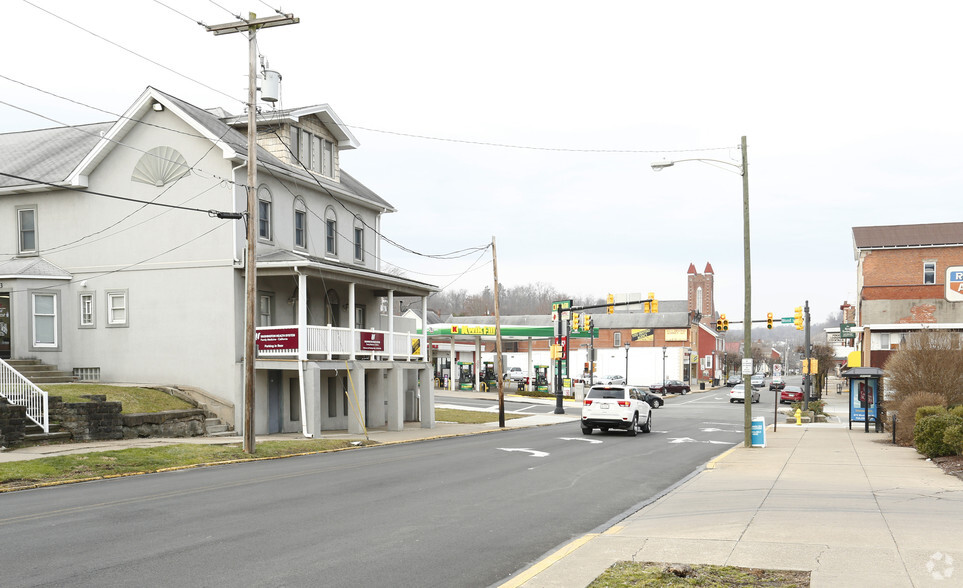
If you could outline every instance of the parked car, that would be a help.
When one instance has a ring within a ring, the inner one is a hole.
[[[648,391],[644,390],[640,390],[644,400],[653,408],[658,408],[664,405],[664,399],[658,395]]]
[[[731,389],[729,399],[730,403],[739,402],[744,402],[745,398],[745,384],[738,384]],[[759,403],[761,398],[761,393],[754,388],[751,388],[751,403]]]
[[[635,436],[638,431],[648,434],[651,430],[651,406],[643,399],[642,392],[636,388],[623,385],[599,385],[591,387],[583,401],[581,420],[581,430],[584,435],[591,435],[595,427],[606,433],[611,428],[626,430],[630,436]]]
[[[780,393],[780,403],[802,402],[803,398],[803,392],[801,387],[797,386],[785,386]]]
[[[752,388],[762,388],[765,384],[765,375],[757,374],[752,376],[750,382]]]
[[[503,380],[509,380],[519,382],[523,382],[527,379],[528,375],[527,371],[523,370],[519,367],[511,367],[507,373],[503,375]]]
[[[782,390],[784,388],[785,384],[784,380],[780,377],[774,377],[771,381],[769,387],[770,391]]]
[[[688,384],[679,380],[666,380],[664,388],[662,382],[658,382],[649,386],[650,392],[656,393],[664,395],[670,393],[685,394],[691,391]]]
[[[729,377],[726,383],[726,386],[733,386],[739,384],[743,381],[741,377],[737,375],[734,375]]]
[[[605,385],[622,385],[626,384],[625,377],[621,375],[609,375],[607,376],[603,376],[596,378],[594,384]]]

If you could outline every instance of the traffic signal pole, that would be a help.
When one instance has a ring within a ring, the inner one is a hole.
[[[803,411],[809,411],[809,400],[812,376],[811,371],[811,354],[810,331],[810,312],[807,299],[804,307],[805,335],[804,339],[805,351],[806,373],[804,377]]]

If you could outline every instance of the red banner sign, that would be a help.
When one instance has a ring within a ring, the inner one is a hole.
[[[361,351],[385,351],[384,340],[384,333],[368,332],[361,331],[360,334],[360,347]]]
[[[298,333],[298,329],[296,328],[274,329],[266,331],[258,330],[255,335],[256,344],[258,351],[297,351],[299,347]]]

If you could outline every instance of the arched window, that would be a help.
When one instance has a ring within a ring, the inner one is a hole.
[[[326,255],[337,256],[337,217],[334,208],[330,206],[325,210],[325,251]]]
[[[699,312],[703,312],[703,291],[701,286],[696,289],[696,305],[695,303],[696,308]]]
[[[358,262],[363,262],[365,257],[364,252],[364,226],[360,218],[357,215],[354,220],[354,227],[353,231],[354,239],[354,259]]]
[[[273,199],[271,192],[266,185],[262,185],[258,190],[258,238],[264,240],[271,241],[273,237],[272,213]]]
[[[297,197],[294,201],[294,244],[296,248],[307,249],[307,220],[306,205],[301,197]]]

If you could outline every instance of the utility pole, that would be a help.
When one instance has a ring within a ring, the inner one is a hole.
[[[805,337],[804,335],[806,375],[804,375],[803,406],[803,412],[810,410],[808,406],[809,402],[812,375],[811,372],[811,356],[810,333],[810,313],[807,299],[804,308],[804,313]]]
[[[258,219],[256,192],[256,169],[257,165],[256,150],[256,93],[257,89],[256,66],[257,62],[256,33],[258,29],[299,23],[299,19],[290,14],[284,14],[258,19],[255,13],[250,12],[249,19],[204,27],[216,35],[247,32],[249,41],[249,68],[247,148],[247,180],[246,193],[247,197],[245,279],[245,329],[244,352],[244,402],[243,451],[252,455],[255,451],[254,427],[255,379],[255,305],[256,283],[256,234]]]
[[[502,344],[500,325],[499,296],[499,285],[497,269],[497,256],[496,249],[495,238],[493,235],[492,240],[492,251],[494,282],[494,300],[495,322],[496,358],[496,365],[498,384],[499,414],[499,428],[505,428],[505,413],[504,404]]]
[[[751,286],[750,237],[749,194],[747,144],[746,136],[742,136],[741,141],[743,197],[744,243],[744,340],[744,351],[743,360],[752,358],[751,335]],[[751,447],[751,427],[752,423],[751,402],[751,386],[746,386],[745,390],[744,403],[744,447]]]

